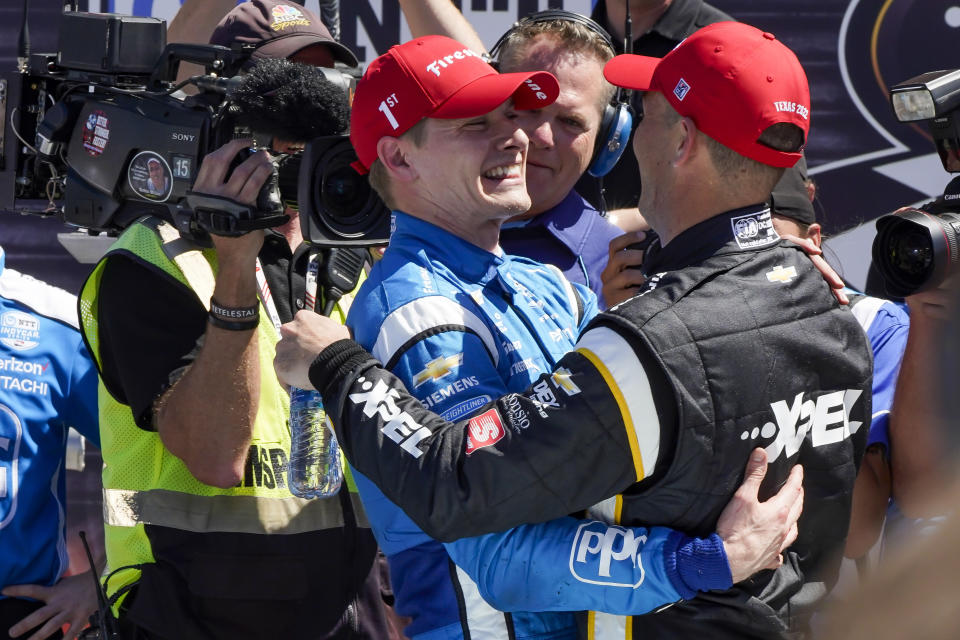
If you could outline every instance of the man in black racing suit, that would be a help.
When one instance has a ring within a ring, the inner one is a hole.
[[[555,369],[523,393],[507,395],[461,423],[451,424],[428,412],[388,373],[338,327],[305,316],[286,329],[275,362],[282,381],[319,388],[347,458],[430,535],[443,541],[487,533],[605,505],[621,524],[661,523],[701,536],[714,530],[718,515],[739,484],[744,464],[754,446],[765,447],[770,465],[762,493],[771,496],[797,462],[804,466],[806,500],[797,538],[777,571],[764,571],[724,592],[710,592],[618,627],[632,638],[716,637],[739,638],[802,637],[809,629],[809,616],[834,583],[849,519],[851,495],[870,419],[871,355],[864,334],[850,312],[839,306],[808,258],[795,246],[781,241],[772,225],[767,200],[781,173],[799,159],[809,126],[809,93],[805,73],[793,53],[769,34],[732,21],[703,28],[662,59],[625,55],[608,62],[604,75],[615,85],[642,91],[644,112],[634,144],[645,185],[639,207],[660,237],[643,263],[648,280],[641,294],[598,316]],[[398,446],[416,433],[418,456]]]

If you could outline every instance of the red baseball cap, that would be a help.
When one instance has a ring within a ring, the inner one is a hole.
[[[235,42],[256,45],[250,59],[254,61],[265,58],[288,58],[306,47],[319,44],[325,46],[331,51],[333,58],[350,66],[358,66],[358,61],[350,49],[333,39],[319,17],[300,5],[290,2],[275,2],[271,0],[249,0],[234,7],[217,25],[210,39],[209,43],[229,47]]]
[[[359,173],[365,173],[377,158],[376,144],[384,136],[400,136],[424,118],[454,119],[475,117],[491,112],[512,96],[516,109],[523,110],[543,108],[553,103],[559,94],[557,79],[549,72],[525,72],[500,74],[476,53],[455,40],[442,36],[425,36],[391,47],[389,51],[371,62],[356,88],[351,111],[350,138],[360,160],[352,165]]]
[[[802,149],[795,152],[777,151],[757,141],[763,131],[773,124],[790,123],[802,128],[805,140],[809,129],[810,101],[807,77],[795,54],[771,34],[739,22],[720,22],[701,28],[683,41],[662,59],[636,55],[618,55],[605,65],[604,76],[614,85],[636,90],[660,92],[681,116],[692,118],[699,129],[725,146],[753,160],[776,167],[792,167],[802,156]]]

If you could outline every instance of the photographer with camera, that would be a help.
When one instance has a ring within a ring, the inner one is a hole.
[[[960,177],[953,177],[940,196],[917,207],[904,207],[876,220],[877,234],[872,245],[872,275],[878,275],[886,295],[905,300],[910,310],[910,325],[890,417],[889,456],[893,499],[884,536],[896,545],[911,531],[925,528],[930,518],[936,519],[953,510],[953,504],[943,504],[941,490],[951,480],[954,450],[950,428],[941,410],[952,389],[940,379],[936,363],[951,336],[946,333],[949,322],[957,316],[949,298],[957,283],[957,243],[960,236]],[[924,125],[946,172],[957,174],[960,168],[960,68],[923,73],[891,87],[889,96],[895,119],[913,126]]]
[[[102,373],[101,419],[104,447],[104,512],[109,572],[103,584],[126,638],[389,638],[380,592],[375,543],[358,498],[346,486],[331,498],[306,500],[290,494],[289,458],[289,396],[270,367],[279,324],[308,305],[307,264],[321,258],[303,243],[296,211],[288,222],[279,228],[229,236],[210,233],[210,247],[182,234],[158,217],[145,216],[128,227],[95,269],[82,294],[85,335]],[[317,18],[301,7],[267,0],[253,0],[237,6],[217,27],[211,42],[251,49],[251,60],[285,58],[330,66],[334,59],[357,64],[349,50],[332,40]],[[208,203],[253,206],[275,167],[263,149],[237,161],[252,140],[233,140],[203,157],[192,191]],[[343,321],[350,294],[333,307],[333,317]],[[318,292],[317,305],[329,302]]]

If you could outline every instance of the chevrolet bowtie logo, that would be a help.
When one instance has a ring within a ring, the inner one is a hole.
[[[577,395],[581,391],[577,385],[573,382],[571,372],[565,368],[558,368],[553,372],[552,377],[555,384],[569,396]]]
[[[457,368],[461,365],[463,358],[463,354],[461,353],[447,357],[439,357],[427,363],[424,369],[417,373],[414,378],[414,387],[418,387],[422,384],[430,380],[438,380],[450,374],[453,369]]]
[[[798,276],[795,267],[791,266],[788,268],[784,269],[782,265],[778,265],[771,271],[766,273],[767,281],[774,282],[788,283]]]

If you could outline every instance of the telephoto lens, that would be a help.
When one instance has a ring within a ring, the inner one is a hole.
[[[368,211],[368,203],[373,197],[368,182],[347,164],[339,164],[331,168],[327,174],[323,176],[321,184],[321,199],[327,212],[333,221],[347,227],[353,223],[355,218],[362,220],[362,215]]]
[[[953,212],[932,213],[926,210],[908,209],[880,217],[876,222],[878,232],[873,244],[873,260],[884,282],[888,294],[900,298],[936,288],[956,269],[958,258],[958,236],[960,232],[960,214]]]
[[[390,210],[371,186],[368,177],[357,172],[353,165],[358,158],[347,136],[327,136],[313,139],[306,145],[300,165],[298,184],[298,200],[301,225],[305,239],[315,245],[324,247],[367,246],[386,244],[389,239]]]

